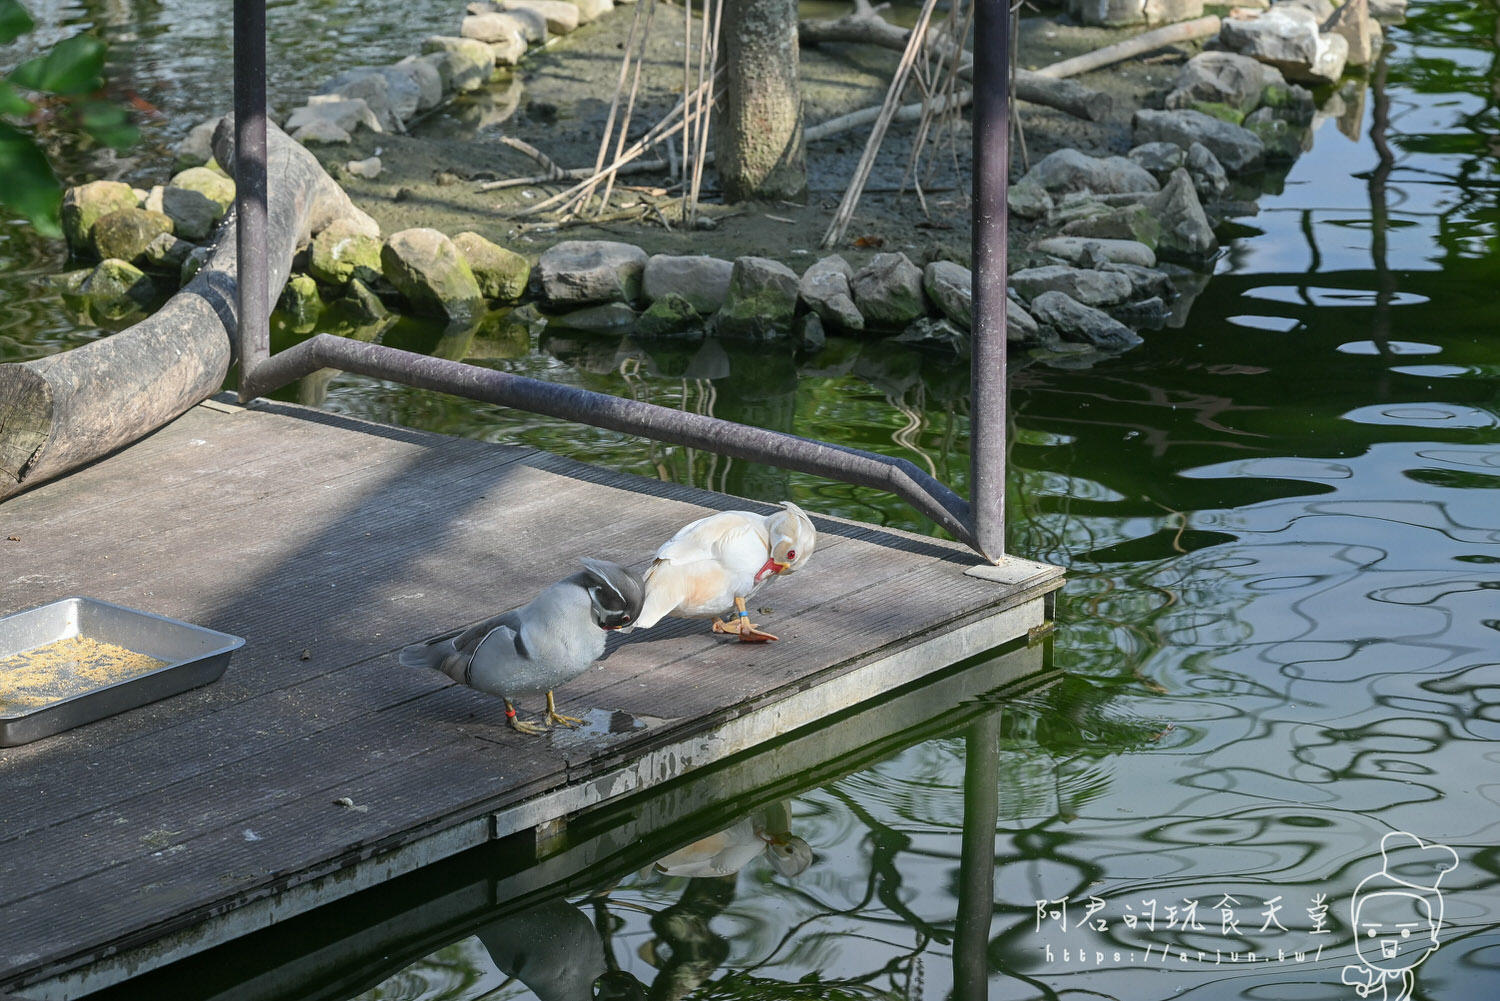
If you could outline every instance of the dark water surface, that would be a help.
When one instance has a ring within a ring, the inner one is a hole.
[[[370,998],[581,998],[577,971],[609,954],[611,996],[756,998],[946,998],[955,987],[955,918],[976,866],[962,864],[964,822],[995,808],[993,909],[985,948],[960,955],[959,974],[978,956],[987,983],[959,985],[964,997],[1351,998],[1373,975],[1355,950],[1394,971],[1427,954],[1414,975],[1414,997],[1455,1001],[1500,993],[1500,303],[1497,12],[1493,2],[1416,2],[1369,89],[1341,97],[1357,141],[1323,119],[1312,146],[1225,257],[1182,328],[1148,333],[1144,347],[1078,371],[1017,363],[1012,375],[1011,551],[1068,567],[1048,684],[1014,697],[975,701],[841,779],[806,772],[812,784],[729,824],[659,831],[663,852],[723,829],[737,874],[690,877],[649,865],[529,906],[518,920],[498,901],[492,922],[422,945],[427,956],[358,995]],[[370,335],[515,371],[909,457],[962,488],[967,464],[966,372],[943,358],[837,341],[816,358],[713,344],[677,349],[541,334],[500,318],[470,339],[406,322]],[[524,441],[608,466],[925,531],[901,504],[878,494],[344,375],[300,387],[301,398],[340,412],[493,440]],[[0,358],[31,358],[89,337],[29,282],[57,263],[56,247],[0,225]],[[173,4],[135,8],[143,94],[165,106],[193,87],[151,91],[181,75]],[[789,833],[811,848],[806,870],[774,856]],[[1394,838],[1383,878],[1381,838],[1402,831],[1453,853]],[[509,947],[537,939],[522,980]],[[291,958],[266,951],[239,964],[265,970]],[[325,35],[311,34],[308,62],[327,58]],[[1401,996],[1399,974],[1370,996]],[[306,7],[348,26],[333,4]],[[317,994],[294,980],[281,997]],[[1395,959],[1369,949],[1389,937]]]

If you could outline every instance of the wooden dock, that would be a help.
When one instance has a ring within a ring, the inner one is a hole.
[[[507,730],[495,700],[452,684],[437,672],[400,669],[394,654],[402,645],[522,603],[589,554],[639,567],[674,529],[709,510],[756,505],[703,491],[609,472],[528,448],[494,445],[355,421],[269,402],[245,410],[213,400],[118,455],[0,505],[0,614],[80,593],[246,636],[225,677],[213,685],[23,747],[0,750],[0,988],[38,998],[75,997],[208,949],[474,847],[530,830],[551,831],[572,814],[678,778],[1012,640],[1044,624],[1061,571],[1018,559],[970,575],[976,561],[962,546],[819,516],[820,547],[808,568],[756,596],[780,644],[745,646],[712,636],[701,622],[676,622],[620,639],[600,667],[558,692],[560,709],[588,718],[586,729],[529,739]]]

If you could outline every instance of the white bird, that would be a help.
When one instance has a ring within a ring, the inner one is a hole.
[[[713,619],[713,632],[736,633],[743,642],[764,642],[778,637],[757,629],[750,620],[745,600],[772,577],[794,572],[806,564],[815,549],[816,532],[810,518],[789,500],[767,516],[747,511],[728,511],[702,518],[682,528],[656,552],[654,561],[644,575],[645,600],[633,628],[648,628],[667,616]],[[733,612],[738,614],[727,623],[719,617]]]
[[[670,876],[720,877],[734,874],[763,853],[775,870],[787,878],[798,876],[813,862],[812,849],[805,840],[789,831],[790,819],[789,804],[774,804],[752,816],[744,818],[727,829],[698,840],[658,860],[653,867],[657,873]]]

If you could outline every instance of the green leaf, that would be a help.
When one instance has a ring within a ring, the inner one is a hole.
[[[23,116],[30,114],[34,110],[34,106],[23,98],[4,80],[0,80],[0,114],[6,115]]]
[[[92,36],[84,34],[71,37],[58,43],[45,55],[21,64],[10,74],[10,81],[22,87],[64,95],[86,93],[101,88],[106,46],[102,41]]]
[[[122,151],[137,142],[140,134],[138,128],[130,123],[127,112],[123,107],[106,101],[88,100],[79,103],[77,108],[79,123],[96,141]]]
[[[62,189],[41,149],[26,134],[0,121],[0,176],[6,179],[0,187],[0,202],[22,213],[40,233],[49,236],[61,236],[60,211]]]
[[[0,0],[0,44],[5,44],[32,30],[34,23],[26,8],[16,0]]]

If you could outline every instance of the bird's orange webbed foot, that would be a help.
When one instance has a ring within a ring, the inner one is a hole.
[[[714,618],[712,628],[715,633],[736,634],[741,642],[758,643],[764,643],[770,641],[778,641],[778,637],[757,628],[750,621],[747,615],[741,614],[726,622]]]
[[[506,714],[506,720],[511,729],[525,735],[541,735],[547,732],[546,727],[519,719],[513,705],[509,700],[505,700]]]

